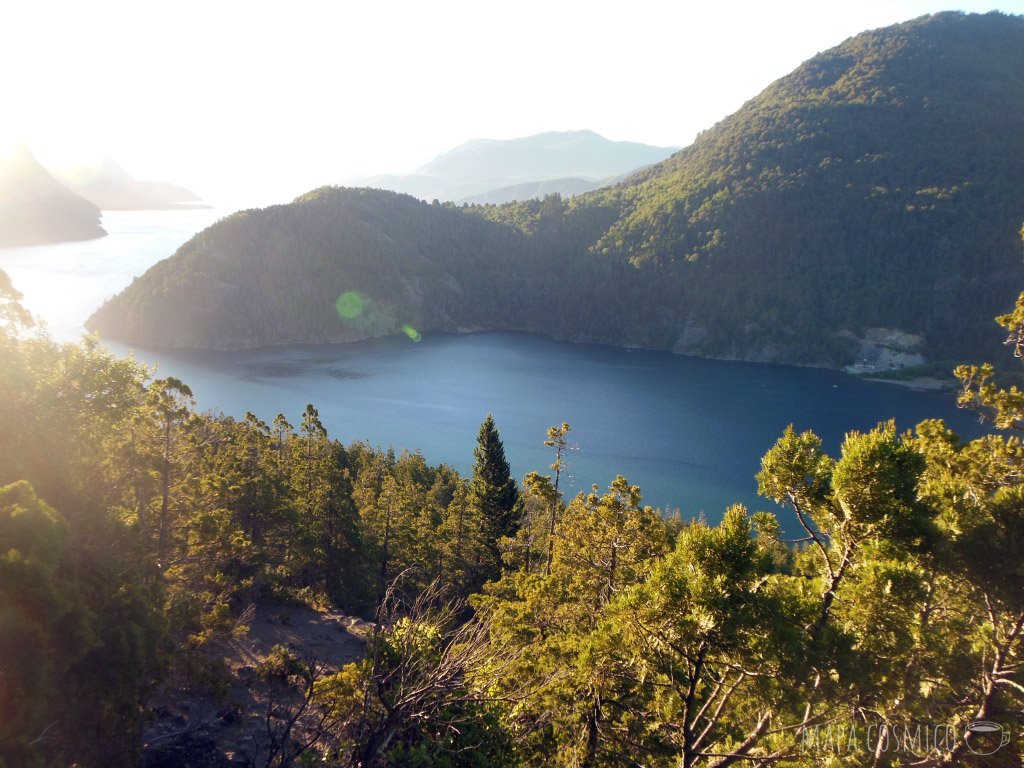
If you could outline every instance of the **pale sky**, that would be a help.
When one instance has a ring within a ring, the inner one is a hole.
[[[863,0],[841,3],[823,0],[685,2],[681,0],[462,2],[443,0],[408,2],[177,0],[84,1],[4,0],[0,4],[0,140],[18,137],[51,162],[105,151],[138,178],[156,178],[181,184],[219,205],[284,201],[316,185],[343,182],[358,174],[405,173],[470,138],[512,138],[550,130],[591,129],[611,139],[682,146],[802,61],[864,30],[943,10],[1024,12],[1024,0]]]

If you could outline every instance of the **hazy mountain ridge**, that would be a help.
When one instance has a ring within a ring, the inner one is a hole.
[[[591,191],[618,182],[622,177],[615,177],[597,181],[575,177],[568,177],[525,182],[492,189],[456,200],[455,202],[473,204],[498,204],[544,197],[551,194],[556,194],[569,197]]]
[[[161,210],[195,206],[201,200],[196,194],[180,186],[163,181],[137,180],[109,157],[100,155],[90,161],[67,167],[49,169],[53,176],[72,191],[91,202],[102,210]]]
[[[62,186],[38,161],[27,147],[20,145],[5,154],[0,154],[0,247],[8,247],[91,239],[104,236],[106,232],[100,225],[100,211],[96,206]]]
[[[569,195],[591,190],[610,183],[626,174],[664,159],[677,149],[624,141],[611,141],[589,130],[575,131],[554,131],[508,140],[474,139],[441,154],[409,175],[391,174],[358,179],[358,185],[391,190],[412,195],[421,199],[460,202],[503,202],[528,199],[554,192]]]
[[[606,189],[577,196],[461,209],[360,190],[321,190],[289,206],[245,214],[227,229],[199,237],[97,312],[90,327],[135,343],[175,346],[243,346],[352,337],[332,314],[340,275],[386,246],[386,272],[361,271],[351,288],[391,307],[386,321],[359,330],[364,335],[393,332],[408,321],[421,329],[515,328],[567,338],[660,348],[715,357],[822,365],[852,364],[872,338],[888,333],[921,337],[920,352],[930,360],[974,357],[992,346],[991,316],[1009,308],[1023,277],[1017,233],[1024,215],[1024,111],[1005,107],[1024,103],[1024,18],[946,13],[859,35],[805,63],[703,134],[691,147]],[[276,284],[253,276],[248,248],[261,250],[260,270],[282,270],[259,243],[269,237],[288,241],[288,279]],[[258,283],[263,287],[248,300],[268,314],[245,323],[214,308]],[[172,311],[186,295],[209,296],[187,320]],[[293,317],[316,292],[317,316]],[[164,285],[169,278],[188,289],[171,300]],[[216,263],[219,275],[212,283],[204,273]],[[438,237],[460,251],[445,255]],[[359,203],[358,222],[346,213]],[[470,223],[484,218],[492,228]]]
[[[609,140],[590,130],[561,132],[553,131],[511,140],[478,139],[467,142],[439,156],[417,170],[417,174],[457,180],[483,180],[497,178],[554,178],[578,176],[593,178],[615,176],[662,160],[677,148],[656,147],[636,142]]]

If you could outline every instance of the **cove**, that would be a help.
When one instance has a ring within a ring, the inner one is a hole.
[[[799,430],[812,429],[823,438],[826,450],[835,455],[847,430],[866,430],[891,417],[902,431],[927,418],[943,418],[964,436],[981,432],[974,416],[956,408],[952,394],[915,391],[827,370],[690,358],[667,353],[565,342],[523,333],[489,332],[464,335],[426,333],[417,344],[403,335],[345,345],[298,345],[232,352],[165,350],[135,350],[137,359],[158,366],[158,376],[177,375],[193,388],[199,407],[239,417],[249,410],[268,422],[280,411],[295,424],[307,403],[313,403],[333,438],[421,452],[430,463],[446,463],[467,474],[471,470],[476,431],[487,412],[494,413],[515,476],[534,470],[546,472],[554,456],[543,444],[547,427],[566,421],[572,426],[566,493],[570,496],[596,483],[602,490],[620,473],[642,489],[645,503],[716,521],[728,505],[739,501],[752,509],[777,509],[773,503],[757,496],[755,477],[761,458],[791,422]],[[112,343],[114,349],[125,354],[128,348]]]
[[[200,408],[240,417],[248,410],[269,421],[280,411],[296,424],[307,402],[315,405],[333,438],[421,451],[429,463],[449,463],[463,473],[471,470],[476,431],[487,412],[494,414],[516,477],[534,469],[545,473],[553,458],[543,442],[548,427],[566,421],[573,427],[569,438],[579,449],[568,454],[567,494],[606,486],[620,473],[642,488],[645,502],[690,517],[702,514],[716,521],[730,503],[741,502],[753,510],[776,508],[755,493],[760,459],[789,424],[818,433],[834,456],[847,430],[868,430],[883,419],[895,418],[900,429],[909,429],[925,418],[942,418],[966,438],[982,432],[974,417],[956,408],[953,396],[869,382],[836,371],[690,358],[668,353],[564,342],[522,333],[495,332],[464,335],[426,333],[418,343],[403,335],[346,345],[294,346],[235,352],[136,350],[137,359],[159,366],[157,376],[176,375],[192,387]],[[105,300],[222,214],[214,210],[104,213],[103,224],[110,234],[99,240],[0,250],[0,266],[8,271],[26,306],[44,321],[53,337],[62,341],[79,338],[85,318]],[[128,353],[127,346],[109,343],[116,352]]]

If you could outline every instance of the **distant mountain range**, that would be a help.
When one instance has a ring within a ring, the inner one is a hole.
[[[18,145],[0,154],[0,247],[8,247],[97,238],[107,234],[100,224],[100,211],[95,205],[70,191],[54,178],[38,161],[26,146]]]
[[[1011,308],[1024,283],[1019,235],[1024,207],[1024,17],[941,13],[859,35],[809,60],[698,137],[692,146],[609,187],[575,196],[482,206],[433,205],[380,190],[324,188],[288,204],[238,213],[202,232],[100,309],[87,325],[111,337],[143,345],[224,348],[295,342],[340,341],[398,331],[406,324],[421,330],[520,329],[563,338],[665,349],[702,356],[830,366],[976,359],[999,351],[999,333],[990,318]],[[433,173],[466,174],[491,143],[472,143],[424,167]],[[489,168],[508,170],[517,154],[503,151]]]
[[[579,194],[614,182],[625,174],[665,159],[679,148],[650,146],[642,143],[609,140],[589,130],[559,132],[554,131],[508,140],[477,139],[469,141],[439,156],[410,175],[385,175],[359,179],[359,185],[402,192],[424,200],[482,203],[498,203],[530,199],[552,193],[567,195]]]
[[[0,154],[0,248],[90,239],[104,236],[107,232],[100,226],[101,210],[151,210],[204,207],[195,194],[184,188],[161,181],[138,181],[108,157],[98,157],[92,161],[66,168],[45,168],[26,145],[20,144]]]
[[[50,168],[54,177],[72,191],[94,204],[102,210],[150,210],[173,209],[185,207],[203,207],[198,196],[185,188],[161,181],[137,180],[108,156],[99,155],[91,160],[68,167]]]
[[[497,204],[541,198],[553,194],[569,197],[582,194],[618,181],[622,177],[614,177],[598,181],[574,177],[552,179],[524,182],[495,188],[475,194],[460,198],[455,202],[474,204]]]

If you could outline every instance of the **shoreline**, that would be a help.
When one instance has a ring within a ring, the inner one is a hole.
[[[934,376],[925,376],[903,379],[866,376],[862,375],[858,377],[865,381],[896,385],[917,391],[950,392],[956,391],[957,387],[955,380],[948,378],[941,378]]]

